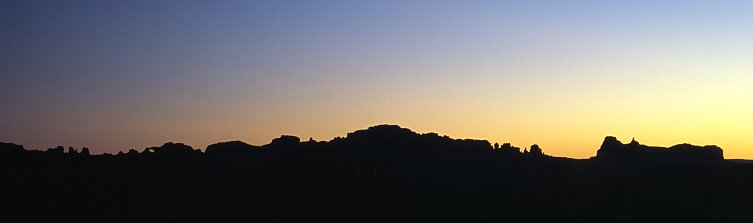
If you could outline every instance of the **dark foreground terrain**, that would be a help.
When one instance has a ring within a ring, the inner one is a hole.
[[[160,147],[112,155],[89,155],[88,149],[79,150],[59,147],[43,151],[24,150],[22,146],[6,143],[0,144],[0,205],[3,222],[540,222],[552,220],[561,222],[748,222],[753,216],[753,165],[723,160],[721,148],[713,146],[702,147],[683,144],[668,148],[648,147],[635,142],[624,144],[613,137],[606,138],[596,157],[585,160],[549,157],[536,145],[522,152],[509,144],[495,145],[479,140],[457,140],[435,134],[418,134],[404,128],[384,125],[358,131],[327,142],[301,141],[296,137],[284,136],[265,146],[252,146],[239,141],[214,144],[201,151],[182,144],[168,143]]]

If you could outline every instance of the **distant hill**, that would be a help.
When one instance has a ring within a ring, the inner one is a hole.
[[[531,145],[529,149],[523,150],[508,143],[491,145],[487,140],[455,139],[435,133],[420,134],[396,125],[379,125],[349,133],[344,137],[338,137],[329,141],[301,141],[299,137],[284,135],[263,146],[255,146],[239,141],[222,142],[210,145],[203,152],[185,144],[169,142],[159,147],[149,147],[140,152],[133,150],[126,153],[121,152],[116,155],[142,155],[181,158],[192,157],[197,158],[204,157],[215,160],[240,161],[256,156],[263,157],[282,157],[315,151],[321,153],[358,159],[377,160],[395,160],[416,159],[421,161],[432,160],[477,159],[487,159],[496,157],[519,158],[537,158],[548,157],[538,145]],[[704,161],[718,161],[724,159],[722,149],[715,145],[699,146],[687,144],[679,144],[668,148],[643,145],[633,139],[630,143],[624,144],[615,137],[607,136],[598,150],[595,159],[619,159],[624,160],[639,159]],[[25,151],[23,146],[10,143],[0,143],[0,153],[21,153]],[[46,149],[47,154],[65,154],[64,146]],[[67,152],[78,155],[89,153],[87,148],[83,148],[81,153],[70,147]],[[745,164],[746,160],[735,160]]]
[[[595,158],[602,159],[646,159],[669,160],[709,161],[716,161],[723,160],[723,150],[719,147],[714,145],[698,146],[687,144],[679,144],[668,148],[642,145],[634,139],[628,144],[621,143],[616,137],[608,136],[604,140]]]
[[[491,143],[485,140],[455,139],[435,133],[420,134],[396,125],[378,125],[327,141],[303,140],[296,136],[282,136],[265,145],[252,145],[239,141],[222,142],[210,145],[203,151],[181,143],[168,142],[160,146],[111,154],[93,155],[86,149],[55,147],[45,151],[27,150],[21,145],[0,142],[0,173],[2,177],[0,207],[3,218],[21,222],[560,222],[740,222],[747,220],[753,197],[753,165],[740,160],[724,161],[720,147],[682,144],[668,148],[645,146],[634,140],[626,145],[613,137],[607,137],[594,159],[573,159],[548,156],[538,144],[520,148],[507,143]]]

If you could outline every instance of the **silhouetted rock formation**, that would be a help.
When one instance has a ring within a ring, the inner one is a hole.
[[[89,156],[90,154],[90,152],[88,148],[87,147],[83,147],[81,151],[81,155],[85,156]]]
[[[241,141],[231,141],[229,142],[223,142],[210,145],[206,148],[205,152],[206,156],[217,157],[237,157],[248,156],[252,154],[254,149],[259,149],[259,146],[253,146]]]
[[[71,155],[75,156],[79,154],[79,152],[75,149],[73,147],[69,147],[68,150],[67,154],[70,155]]]
[[[199,150],[195,150],[190,146],[180,143],[168,142],[159,147],[150,147],[145,149],[143,153],[144,153],[161,157],[182,158],[190,157],[197,158],[201,156],[202,152]]]
[[[542,152],[544,151],[536,144],[535,144],[531,146],[530,150],[525,153],[524,154],[525,157],[534,158],[538,158],[543,157],[546,155]]]
[[[508,157],[517,157],[519,158],[523,156],[523,153],[519,147],[512,146],[510,143],[504,143],[498,148],[500,149],[495,149],[494,152],[501,155],[501,156]]]
[[[295,145],[301,142],[300,138],[296,136],[284,135],[280,137],[272,140],[272,141],[269,145],[277,147],[282,147]]]
[[[12,143],[8,143],[0,142],[0,152],[4,153],[2,154],[16,153],[20,153],[25,151],[23,146],[21,145],[16,144]]]
[[[208,146],[204,152],[180,143],[168,143],[139,152],[132,149],[125,153],[84,156],[90,151],[71,148],[66,156],[61,146],[47,151],[24,150],[20,145],[0,142],[0,174],[4,193],[0,203],[5,219],[21,219],[25,222],[437,222],[666,222],[689,221],[722,222],[745,221],[753,199],[753,165],[722,161],[721,149],[714,146],[701,147],[683,144],[667,148],[649,147],[634,141],[624,145],[614,137],[607,137],[598,152],[597,158],[580,160],[547,156],[539,145],[535,144],[523,150],[508,143],[491,145],[487,140],[454,139],[434,133],[421,134],[393,125],[378,125],[327,141],[302,140],[295,136],[283,136],[262,147],[238,141],[222,142]],[[39,209],[34,206],[45,205],[56,208]],[[668,159],[679,159],[683,162],[663,162]]]
[[[608,136],[604,140],[600,148],[597,152],[596,158],[605,159],[650,159],[675,160],[717,161],[723,160],[723,150],[717,146],[712,145],[706,146],[696,146],[688,144],[680,144],[668,148],[660,147],[653,147],[640,144],[634,138],[629,144],[622,144],[616,137]]]
[[[350,133],[344,139],[334,140],[335,144],[341,142],[340,146],[347,155],[360,160],[367,160],[385,162],[427,162],[461,160],[485,159],[489,159],[493,148],[489,142],[485,140],[454,139],[434,133],[418,134],[408,129],[393,125],[380,125],[371,127],[365,130],[360,130]]]
[[[65,150],[63,146],[59,146],[55,148],[49,148],[45,151],[49,154],[56,155],[61,155],[65,154]]]

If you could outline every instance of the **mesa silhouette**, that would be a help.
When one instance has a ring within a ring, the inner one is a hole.
[[[657,159],[690,160],[700,161],[705,160],[723,160],[723,150],[719,147],[714,145],[700,146],[696,146],[688,144],[679,144],[668,148],[647,146],[639,143],[634,139],[629,144],[622,144],[616,137],[608,136],[605,139],[597,153],[596,158],[609,159]]]
[[[605,138],[595,157],[583,160],[549,156],[537,145],[521,148],[506,143],[493,145],[485,140],[454,139],[434,133],[419,134],[396,125],[380,125],[356,131],[329,141],[302,140],[295,136],[282,136],[265,145],[255,146],[239,141],[223,142],[211,145],[202,151],[180,143],[166,143],[161,146],[112,154],[92,155],[86,147],[81,149],[58,147],[43,151],[27,150],[16,144],[0,143],[0,172],[4,178],[2,208],[4,218],[31,221],[84,222],[327,222],[431,222],[570,221],[603,222],[729,221],[744,219],[746,211],[752,207],[753,165],[724,160],[722,148],[681,144],[667,148],[646,146],[635,141],[625,144],[610,136]]]

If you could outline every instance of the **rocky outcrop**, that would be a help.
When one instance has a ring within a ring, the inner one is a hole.
[[[190,146],[186,145],[182,143],[178,143],[168,142],[159,147],[153,147],[147,148],[141,153],[147,154],[151,154],[162,157],[180,158],[185,157],[200,157],[202,154],[200,150],[195,150]]]
[[[527,157],[534,158],[542,157],[545,156],[542,149],[536,144],[535,144],[531,146],[529,151],[526,152],[528,153],[523,154]]]
[[[253,146],[241,141],[230,141],[228,142],[223,142],[210,145],[206,148],[205,153],[206,157],[234,157],[250,155],[254,150],[260,148],[257,146]]]
[[[24,147],[21,145],[16,144],[12,143],[6,143],[0,142],[0,151],[5,152],[22,152],[24,151]]]
[[[26,151],[22,145],[20,145],[12,143],[6,143],[0,142],[0,156],[5,156],[5,157],[18,155],[23,153]]]
[[[702,146],[698,146],[687,144],[680,144],[668,148],[642,145],[634,139],[629,144],[624,144],[613,136],[607,136],[599,149],[595,158],[604,159],[651,159],[674,160],[686,160],[711,161],[724,160],[723,151],[720,147],[712,145]]]

